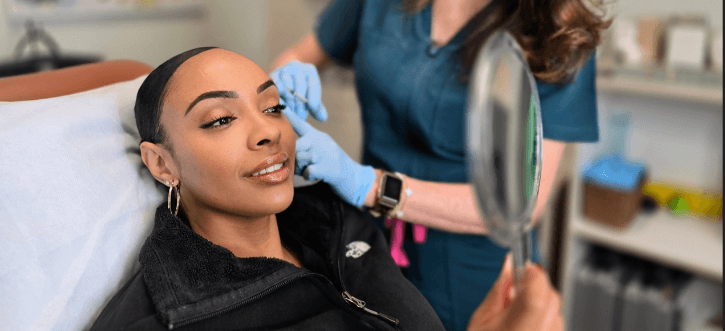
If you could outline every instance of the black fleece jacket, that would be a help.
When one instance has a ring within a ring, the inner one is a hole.
[[[283,243],[296,254],[305,268],[299,268],[282,260],[271,258],[236,258],[229,250],[211,243],[191,230],[185,221],[170,214],[164,203],[157,209],[154,228],[140,252],[141,270],[111,299],[90,330],[163,330],[167,329],[190,330],[444,330],[439,318],[423,296],[402,274],[391,258],[383,235],[361,211],[343,202],[324,183],[296,189],[292,205],[277,217]]]

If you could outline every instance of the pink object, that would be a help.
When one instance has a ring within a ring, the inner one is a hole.
[[[401,267],[409,267],[409,261],[403,249],[404,233],[404,228],[405,224],[403,220],[390,218],[390,223],[392,223],[391,234],[391,255],[396,264]]]
[[[391,228],[393,225],[393,223],[395,219],[387,217],[385,219],[385,226],[389,228]]]
[[[405,221],[395,218],[385,218],[385,225],[391,228],[391,255],[396,264],[401,267],[408,267],[410,263],[403,249]],[[422,243],[425,241],[427,233],[427,227],[413,223],[413,237],[415,243]]]
[[[413,224],[413,238],[415,243],[421,243],[425,242],[427,234],[427,229],[425,226],[417,224]]]

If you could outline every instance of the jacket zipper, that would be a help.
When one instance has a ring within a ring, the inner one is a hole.
[[[287,279],[253,296],[235,304],[213,312],[175,323],[169,322],[167,326],[169,330],[195,323],[202,320],[215,317],[227,313],[264,296],[281,287],[301,278],[308,276],[318,277],[327,282],[330,286],[335,287],[329,279],[319,274],[306,272]],[[383,319],[397,327],[399,320],[384,314],[372,310],[366,307],[366,303],[363,301],[354,297],[347,291],[343,289],[342,297],[348,304],[352,304],[357,307],[372,315],[377,316]]]
[[[377,316],[383,319],[394,326],[397,327],[400,321],[397,319],[370,309],[366,307],[366,302],[357,298],[353,297],[349,292],[345,291],[342,294],[343,299],[347,302],[359,308],[372,315]]]
[[[335,288],[331,281],[322,275],[314,273],[306,272],[287,279],[249,298],[237,303],[214,312],[203,315],[176,323],[169,322],[167,326],[169,330],[191,324],[205,319],[210,318],[224,314],[240,307],[250,302],[262,297],[283,286],[288,284],[293,281],[306,276],[318,276],[323,279]],[[344,232],[344,222],[341,222],[340,233],[337,256],[338,261],[337,274],[342,290],[342,297],[345,302],[354,306],[362,310],[371,315],[381,318],[386,322],[393,325],[397,329],[399,324],[399,320],[395,318],[373,310],[366,307],[366,302],[355,297],[350,294],[345,287],[341,271],[342,265],[339,249],[342,244],[342,236]]]
[[[369,314],[376,316],[382,319],[386,322],[393,325],[398,330],[399,320],[395,318],[373,310],[366,307],[366,302],[355,297],[350,294],[345,287],[341,270],[343,263],[339,250],[343,244],[342,239],[345,222],[341,222],[340,229],[340,233],[339,237],[337,257],[338,263],[337,271],[338,279],[342,289],[342,297],[344,301],[364,311]],[[338,211],[342,216],[342,207],[338,205]]]

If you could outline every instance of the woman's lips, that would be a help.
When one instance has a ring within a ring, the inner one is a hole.
[[[289,171],[287,166],[287,162],[282,163],[278,165],[278,169],[270,172],[266,172],[265,174],[261,174],[255,175],[248,177],[249,179],[263,182],[271,184],[275,184],[283,182],[289,177]]]
[[[281,183],[288,179],[289,175],[288,162],[289,158],[286,153],[278,153],[264,160],[255,168],[254,172],[246,177],[253,180],[273,184]]]
[[[259,163],[255,168],[245,175],[246,176],[250,177],[261,172],[265,172],[271,167],[275,165],[287,162],[289,158],[288,154],[283,152],[279,152],[266,158]]]

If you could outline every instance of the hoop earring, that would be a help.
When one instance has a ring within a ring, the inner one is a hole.
[[[178,188],[176,184],[173,184],[169,185],[169,191],[167,199],[167,206],[170,212],[175,216],[177,216],[180,204],[180,188]],[[176,190],[176,205],[175,210],[172,211],[171,204],[172,191]]]

